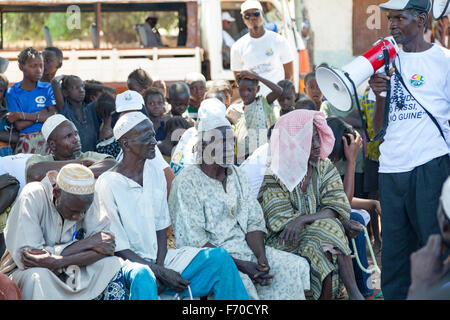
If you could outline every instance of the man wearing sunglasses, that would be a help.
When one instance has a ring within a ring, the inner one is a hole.
[[[241,71],[246,70],[252,71],[262,77],[270,80],[275,83],[284,79],[293,80],[293,57],[291,49],[286,39],[282,36],[274,32],[264,29],[263,9],[259,1],[253,0],[247,0],[241,6],[241,12],[243,20],[249,31],[249,32],[238,40],[231,48],[231,67],[236,77]],[[266,86],[262,84],[259,92],[263,97],[272,91]]]

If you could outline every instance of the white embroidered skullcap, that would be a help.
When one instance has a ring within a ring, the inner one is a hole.
[[[226,111],[226,107],[219,99],[215,98],[210,98],[202,101],[198,110],[198,116],[200,120],[206,118],[210,116],[221,116],[225,117]]]
[[[41,132],[47,142],[48,138],[57,126],[59,126],[62,122],[67,121],[69,121],[66,117],[60,114],[55,114],[48,118],[43,124],[41,131]]]
[[[135,111],[137,112],[130,112],[122,115],[118,120],[115,125],[113,129],[114,136],[116,140],[117,140],[133,128],[138,124],[145,120],[149,120],[150,121],[148,117],[141,112]]]
[[[57,176],[56,181],[57,186],[62,190],[68,193],[76,195],[90,195],[94,193],[95,187],[95,178],[93,172],[87,167],[80,164],[72,163],[73,164],[68,164],[61,168]]]
[[[450,177],[448,177],[443,186],[441,195],[440,199],[441,199],[443,209],[449,220],[450,218]]]
[[[126,111],[137,111],[142,109],[144,104],[145,104],[142,95],[135,91],[131,90],[128,90],[124,92],[117,95],[115,103],[116,107],[116,112],[119,113]]]

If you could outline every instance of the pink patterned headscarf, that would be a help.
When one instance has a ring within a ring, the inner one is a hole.
[[[308,161],[310,156],[313,133],[313,126],[315,126],[320,137],[321,148],[320,153],[320,160],[326,159],[331,152],[333,148],[335,140],[332,130],[327,124],[325,116],[322,112],[307,110],[294,110],[279,118],[275,125],[270,141],[271,162],[270,167],[273,173],[277,176],[290,192],[301,182],[307,173]]]

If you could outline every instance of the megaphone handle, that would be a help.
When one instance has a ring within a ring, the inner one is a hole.
[[[383,123],[382,127],[378,133],[379,134],[376,134],[374,138],[368,140],[371,142],[381,139],[384,135],[385,134],[389,119],[390,100],[391,94],[391,84],[389,80],[387,83],[387,88],[385,100],[384,112]],[[389,77],[389,73],[390,57],[387,48],[384,48],[383,50],[384,60],[384,64],[385,72]]]
[[[362,124],[362,128],[365,136],[367,140],[367,142],[370,142],[371,141],[368,134],[367,127],[367,123],[363,115],[360,104],[357,92],[357,89],[355,84],[347,72],[344,72],[344,74],[348,79],[350,82],[352,86],[354,91],[354,95],[356,102],[356,103]]]

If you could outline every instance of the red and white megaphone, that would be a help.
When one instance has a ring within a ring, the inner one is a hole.
[[[325,67],[318,67],[316,70],[316,80],[321,91],[327,100],[336,108],[342,111],[349,111],[352,106],[352,98],[355,93],[352,83],[345,74],[346,72],[357,88],[365,81],[377,72],[384,71],[384,50],[387,49],[390,63],[394,60],[399,50],[396,42],[393,37],[387,37],[376,42],[372,48],[340,69]]]
[[[434,0],[433,3],[432,13],[435,20],[438,20],[445,16],[450,14],[450,0]]]

